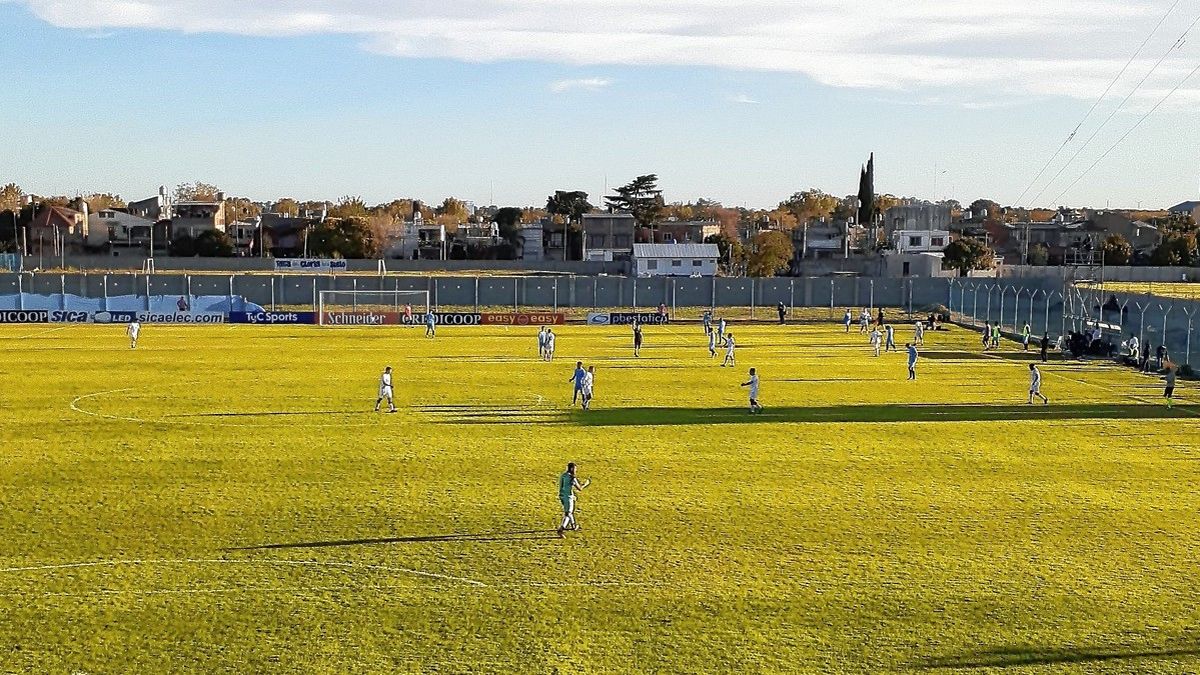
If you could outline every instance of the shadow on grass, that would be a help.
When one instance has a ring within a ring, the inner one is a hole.
[[[1182,657],[1192,657],[1200,655],[1200,647],[1192,645],[1161,648],[1129,647],[1094,647],[1060,648],[1016,647],[982,651],[955,656],[931,658],[916,666],[926,669],[981,669],[1032,666],[1051,666],[1056,665],[1098,663],[1120,660],[1147,659],[1170,659]]]
[[[595,408],[589,411],[572,411],[565,414],[570,421],[581,426],[640,426],[707,424],[871,422],[943,422],[1025,420],[1153,419],[1190,417],[1200,411],[1196,406],[1177,406],[1173,409],[1151,404],[1081,404],[1059,405],[1048,405],[860,405],[837,407],[767,407],[763,413],[751,415],[743,408]]]
[[[306,548],[316,548],[413,543],[495,542],[553,539],[559,539],[556,530],[526,530],[522,531],[495,532],[466,534],[430,535],[402,537],[376,538],[264,544],[248,546],[223,548],[222,551],[243,551]]]

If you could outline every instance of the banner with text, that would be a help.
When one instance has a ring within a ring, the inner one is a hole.
[[[264,311],[262,312],[230,312],[229,317],[229,323],[242,324],[266,324],[277,325],[315,324],[317,320],[316,312],[278,312]]]
[[[4,310],[0,312],[0,323],[44,323],[49,321],[49,312],[46,310]]]
[[[320,273],[335,272],[344,272],[348,270],[348,262],[343,259],[320,259],[298,258],[274,258],[274,271],[279,272],[316,272]]]
[[[561,325],[566,323],[566,315],[562,313],[540,313],[523,312],[519,313],[482,313],[482,324],[489,325],[525,326],[532,325]]]
[[[655,312],[639,313],[604,313],[592,312],[587,315],[587,324],[600,326],[611,325],[630,325],[636,322],[645,325],[664,325],[669,323],[669,315]]]

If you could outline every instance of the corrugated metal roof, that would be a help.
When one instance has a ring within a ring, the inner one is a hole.
[[[633,251],[634,257],[641,258],[719,258],[719,247],[715,244],[683,243],[685,244],[633,244]]]

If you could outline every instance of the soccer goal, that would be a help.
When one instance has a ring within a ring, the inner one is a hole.
[[[340,290],[336,291],[319,291],[318,296],[317,316],[319,325],[400,325],[422,322],[424,314],[430,311],[430,291],[404,290],[383,291],[365,290]]]

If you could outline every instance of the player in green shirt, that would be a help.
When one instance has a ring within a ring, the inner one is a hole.
[[[576,477],[575,463],[567,464],[567,470],[559,477],[559,498],[562,505],[564,515],[563,520],[557,532],[561,538],[566,530],[580,530],[574,515],[576,498],[576,492],[584,489],[590,484],[590,480],[580,483]]]

